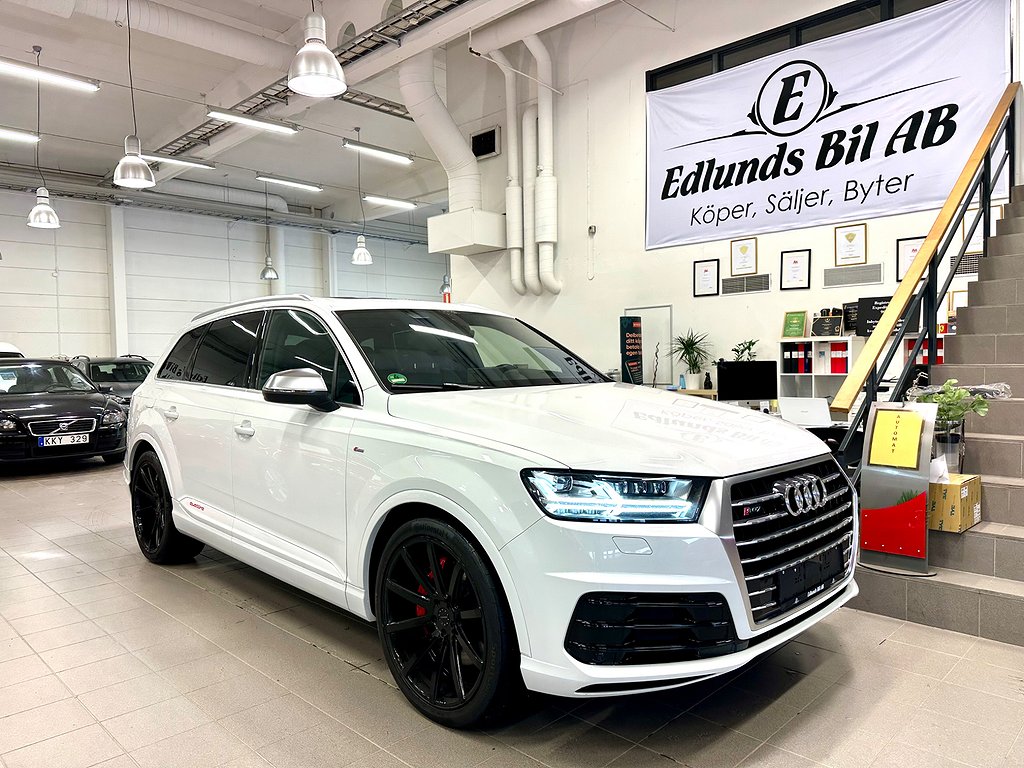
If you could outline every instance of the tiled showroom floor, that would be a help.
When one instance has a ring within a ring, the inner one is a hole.
[[[8,768],[67,768],[145,766],[321,766],[367,768],[559,767],[741,766],[1024,766],[1024,649],[845,609],[753,668],[709,685],[664,694],[586,702],[541,699],[526,720],[489,734],[448,732],[415,714],[390,682],[371,627],[301,597],[279,583],[210,549],[193,565],[162,569],[144,562],[135,545],[120,470],[97,463],[68,464],[55,469],[0,470],[0,761]]]

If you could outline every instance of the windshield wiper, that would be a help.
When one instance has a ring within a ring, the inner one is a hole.
[[[485,387],[481,385],[464,384],[453,382],[444,382],[440,384],[388,384],[394,390],[421,391],[450,391],[471,390],[484,389]]]

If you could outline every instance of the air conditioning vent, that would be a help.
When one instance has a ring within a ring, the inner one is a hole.
[[[722,295],[727,295],[749,293],[766,292],[770,290],[770,274],[759,274],[755,275],[726,278],[723,278],[721,291]]]
[[[824,288],[877,284],[883,283],[881,263],[856,266],[828,268],[824,269]]]
[[[979,271],[980,253],[967,253],[962,258],[958,267],[955,272],[956,275],[976,275]]]
[[[501,153],[500,138],[500,129],[496,126],[472,135],[471,138],[471,146],[475,157],[479,159],[497,156]]]

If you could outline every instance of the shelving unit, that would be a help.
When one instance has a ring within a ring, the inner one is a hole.
[[[842,336],[786,338],[780,341],[779,360],[779,397],[825,397],[830,403],[838,390],[863,345],[864,339],[853,335]]]

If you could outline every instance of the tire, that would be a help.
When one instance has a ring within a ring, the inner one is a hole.
[[[434,519],[416,519],[401,526],[385,546],[376,577],[375,590],[378,633],[390,669],[397,684],[414,707],[434,721],[451,728],[467,728],[504,719],[526,696],[519,668],[519,652],[512,620],[498,581],[474,545],[454,527]]]
[[[147,559],[158,564],[177,564],[193,560],[204,548],[204,543],[180,533],[175,527],[172,516],[172,499],[161,464],[155,453],[147,450],[136,462],[131,475],[130,490],[133,524],[140,550]]]
[[[106,454],[101,457],[104,463],[108,465],[123,463],[125,456],[125,450],[114,454]]]

